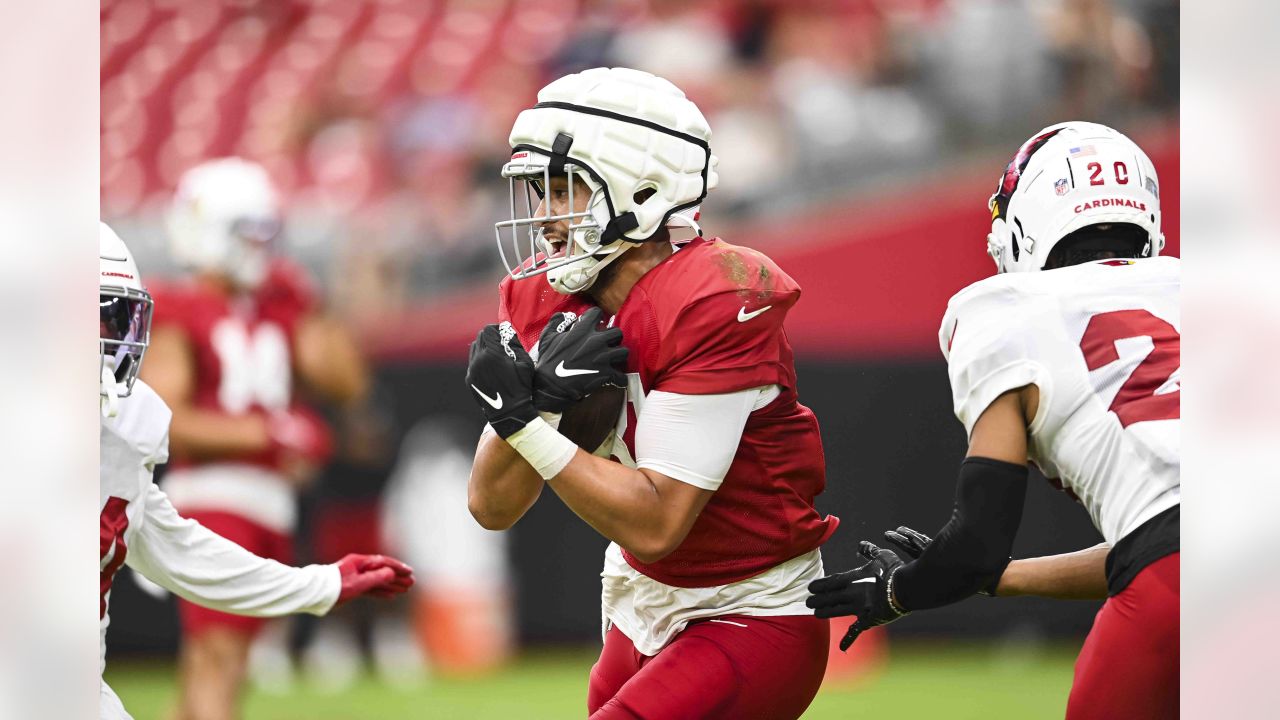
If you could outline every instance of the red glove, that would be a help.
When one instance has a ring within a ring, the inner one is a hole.
[[[298,406],[282,411],[274,412],[268,416],[268,432],[274,456],[290,459],[301,459],[314,466],[323,466],[333,454],[333,442],[330,430],[326,422],[316,413],[306,408]]]
[[[341,578],[341,591],[335,606],[340,605],[353,598],[364,595],[387,598],[407,591],[414,583],[413,572],[411,568],[395,558],[379,555],[348,554],[337,563]]]

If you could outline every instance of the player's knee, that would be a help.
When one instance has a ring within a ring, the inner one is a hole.
[[[230,678],[215,672],[186,678],[181,695],[179,720],[236,720],[239,692],[237,683],[229,682]]]
[[[192,669],[201,675],[227,683],[232,683],[244,674],[249,648],[252,638],[249,634],[222,628],[212,628],[189,640],[187,651]]]

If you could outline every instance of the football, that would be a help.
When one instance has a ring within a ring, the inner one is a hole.
[[[571,406],[563,413],[559,428],[560,432],[586,451],[593,453],[601,446],[614,430],[626,399],[626,388],[606,386]]]

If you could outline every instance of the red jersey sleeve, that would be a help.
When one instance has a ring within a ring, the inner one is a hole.
[[[783,319],[798,298],[799,289],[787,289],[776,293],[752,293],[744,298],[744,293],[728,291],[702,297],[681,310],[670,330],[666,344],[666,359],[654,385],[654,389],[685,394],[716,394],[775,384],[787,387],[795,386],[792,351],[783,330]]]

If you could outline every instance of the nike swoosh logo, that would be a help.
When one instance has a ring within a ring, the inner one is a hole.
[[[496,394],[492,399],[473,384],[471,386],[476,393],[489,405],[496,410],[502,408],[504,404],[500,394]]]
[[[561,361],[556,367],[554,371],[558,377],[568,377],[587,374],[595,374],[599,371],[588,369],[569,369],[565,367],[564,361]]]
[[[747,314],[745,304],[739,311],[737,317],[738,322],[745,322],[758,316],[771,309],[772,305],[765,306]]]
[[[858,580],[850,581],[850,584],[869,583],[867,582],[873,583],[877,581],[877,578],[873,577],[869,577],[867,578],[863,578]]]

